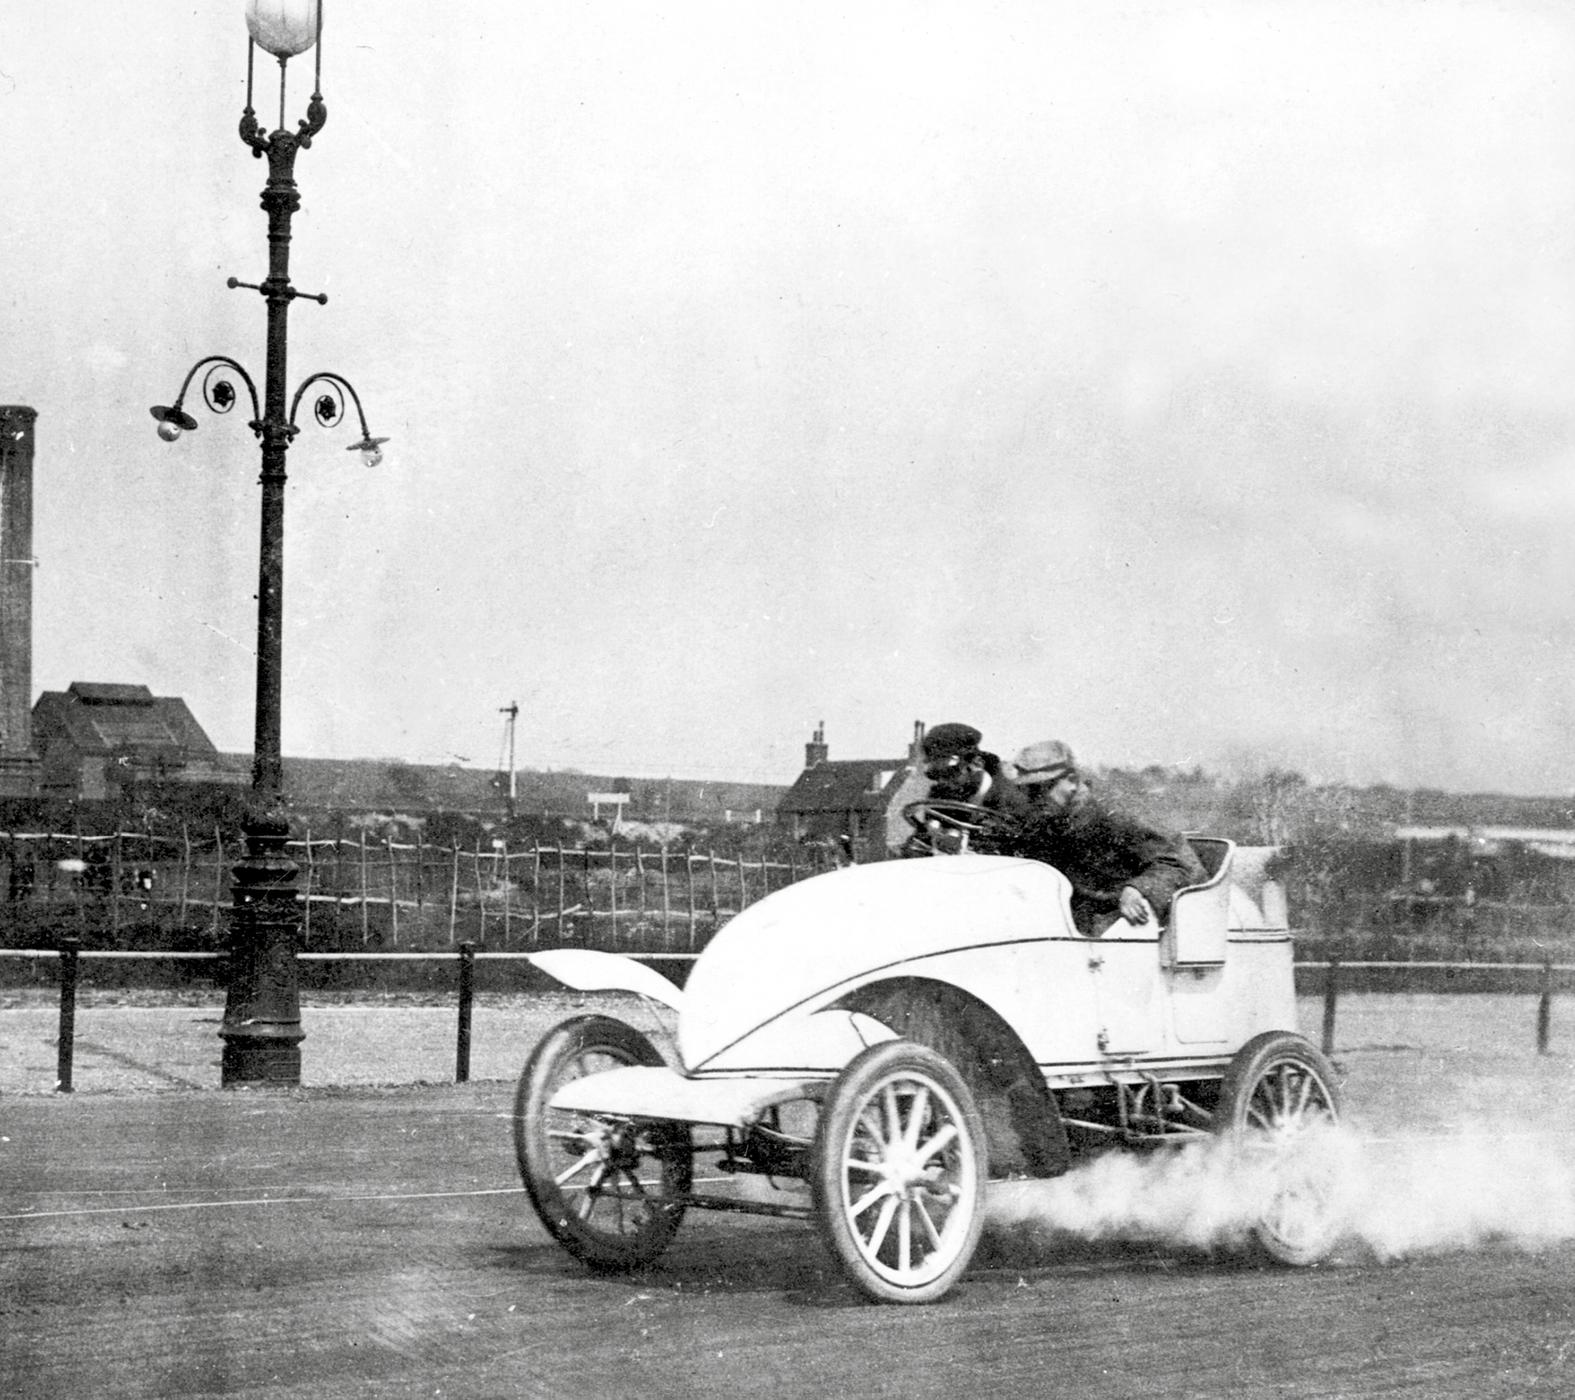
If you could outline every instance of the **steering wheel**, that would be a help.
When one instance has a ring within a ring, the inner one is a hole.
[[[1015,831],[1016,823],[1013,818],[997,810],[961,800],[945,799],[926,799],[905,805],[902,814],[915,830],[907,845],[910,851],[929,854],[957,854],[971,849],[990,853]]]

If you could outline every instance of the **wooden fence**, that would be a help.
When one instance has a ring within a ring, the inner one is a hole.
[[[466,943],[503,949],[567,945],[642,951],[697,951],[723,922],[767,893],[829,868],[831,858],[819,849],[793,847],[732,855],[686,847],[529,845],[512,850],[505,841],[465,848],[367,835],[322,837],[308,830],[286,847],[297,868],[307,949],[442,948]],[[176,837],[129,831],[110,834],[0,833],[11,942],[47,932],[114,946],[152,944],[207,946],[221,940],[240,844],[217,831],[203,839],[188,830]]]
[[[313,951],[446,950],[465,943],[496,950],[567,946],[665,953],[698,951],[727,919],[771,891],[827,869],[833,860],[827,848],[760,841],[746,854],[646,845],[511,845],[488,838],[468,846],[307,829],[287,846],[298,867],[306,948]],[[204,833],[187,828],[174,835],[121,831],[106,835],[0,832],[1,947],[52,946],[59,937],[76,936],[88,947],[213,949],[223,941],[240,843],[216,830]],[[1299,955],[1307,959],[1521,961],[1575,959],[1575,905],[1545,901],[1404,896],[1344,888],[1338,883],[1291,890]]]

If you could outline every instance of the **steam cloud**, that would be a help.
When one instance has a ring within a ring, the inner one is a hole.
[[[1575,1238],[1575,1173],[1569,1141],[1510,1128],[1431,1138],[1378,1138],[1341,1127],[1310,1137],[1296,1153],[1296,1171],[1319,1183],[1338,1226],[1336,1255],[1364,1252],[1384,1262],[1423,1253],[1468,1249],[1491,1244],[1533,1251]],[[1050,1254],[1070,1241],[1162,1243],[1192,1249],[1235,1249],[1245,1244],[1274,1178],[1274,1168],[1220,1140],[1153,1155],[1109,1152],[1054,1180],[1015,1183],[992,1196],[988,1223],[993,1239],[1019,1253]]]

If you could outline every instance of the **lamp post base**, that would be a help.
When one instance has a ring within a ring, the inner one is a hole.
[[[276,1037],[251,1040],[225,1039],[221,1058],[221,1087],[230,1088],[255,1084],[276,1084],[298,1087],[301,1081],[300,1035],[298,1029],[294,1040]]]
[[[297,867],[284,852],[290,826],[281,809],[251,814],[245,824],[246,855],[233,871],[228,993],[220,1035],[224,1042],[221,1064],[221,1088],[254,1083],[299,1085],[301,1072],[300,1042],[304,1039],[300,1014],[297,954],[302,936],[296,889]]]

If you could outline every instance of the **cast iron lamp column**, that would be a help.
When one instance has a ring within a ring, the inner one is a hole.
[[[261,510],[254,749],[251,798],[245,823],[246,855],[234,869],[228,991],[223,1024],[222,1085],[259,1082],[299,1084],[302,1038],[296,957],[301,937],[295,866],[286,853],[289,823],[283,800],[281,740],[284,500],[287,456],[301,399],[314,384],[323,386],[313,405],[314,416],[326,427],[339,422],[352,401],[363,433],[354,447],[370,466],[380,462],[382,440],[370,436],[358,396],[344,377],[323,370],[305,379],[287,405],[288,307],[297,295],[326,304],[327,296],[298,293],[288,280],[291,219],[301,202],[294,177],[295,157],[325,125],[327,114],[320,90],[321,0],[247,0],[249,30],[247,102],[238,128],[242,139],[270,168],[260,203],[268,216],[269,270],[261,285],[228,279],[228,286],[258,290],[268,304],[263,403],[260,412],[255,385],[241,364],[225,356],[207,356],[189,371],[173,406],[152,408],[162,438],[171,441],[199,426],[182,404],[199,370],[203,400],[212,412],[226,413],[238,402],[235,379],[245,384],[254,415],[249,425],[261,443]],[[280,64],[279,126],[266,135],[252,108],[254,50],[261,44]],[[286,60],[316,46],[315,90],[294,133],[284,127]]]

